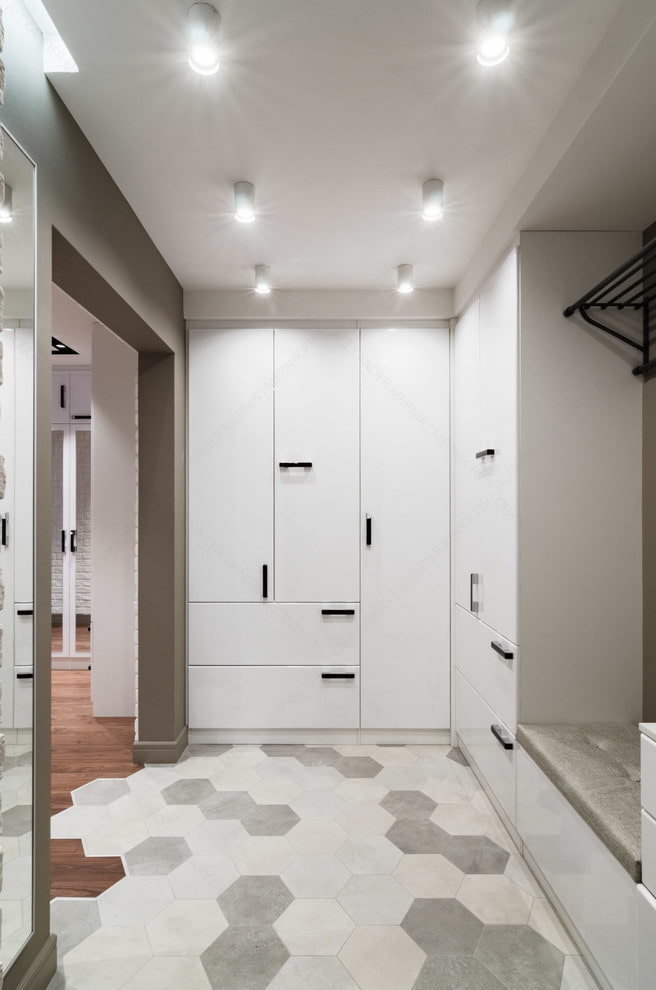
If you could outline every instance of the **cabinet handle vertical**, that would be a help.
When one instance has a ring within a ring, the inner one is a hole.
[[[268,565],[264,564],[262,568],[262,597],[266,599],[268,596]]]
[[[61,552],[64,553],[66,552],[66,532],[63,528],[61,534]]]
[[[7,514],[3,514],[1,522],[1,544],[4,548],[8,546],[8,518]]]
[[[72,553],[76,553],[77,548],[76,539],[76,530],[74,529],[70,531],[70,549]]]
[[[60,408],[65,409],[66,407],[66,387],[63,383],[60,387]]]
[[[480,610],[480,603],[474,600],[474,588],[478,586],[479,582],[479,574],[475,573],[470,573],[470,612],[477,614]]]
[[[366,545],[371,547],[372,543],[372,519],[370,515],[366,515]]]

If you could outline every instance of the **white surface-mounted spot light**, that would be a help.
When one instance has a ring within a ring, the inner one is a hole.
[[[267,295],[271,293],[271,285],[269,269],[267,265],[255,265],[255,291],[261,295]]]
[[[398,292],[402,294],[408,294],[414,291],[413,278],[413,266],[409,264],[400,264],[397,269],[398,277]]]
[[[189,8],[187,25],[189,60],[189,64],[194,71],[203,75],[211,75],[217,72],[220,66],[219,47],[220,17],[215,7],[208,3],[195,3]]]
[[[434,221],[442,217],[443,213],[443,193],[444,189],[443,182],[438,179],[430,179],[423,182],[422,189],[423,217],[429,221]]]
[[[250,223],[254,221],[255,217],[255,188],[253,184],[247,181],[240,181],[235,184],[234,190],[235,208],[235,217],[239,222],[246,223]]]
[[[13,216],[13,196],[11,187],[5,183],[4,192],[4,199],[2,204],[0,207],[0,222],[6,224],[12,222]]]
[[[510,50],[509,35],[512,28],[513,20],[510,0],[479,0],[476,11],[478,34],[478,42],[477,59],[480,64],[487,67],[498,65],[508,57]]]

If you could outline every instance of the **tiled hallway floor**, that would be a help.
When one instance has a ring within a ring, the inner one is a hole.
[[[95,899],[58,899],[53,902],[53,928],[59,939],[60,968],[49,990],[266,990],[590,990],[596,986],[519,857],[469,768],[446,746],[265,746],[191,746],[177,766],[150,766],[122,780],[97,780],[74,792],[75,805],[52,818],[53,837],[82,839],[88,856],[123,856],[127,876]]]

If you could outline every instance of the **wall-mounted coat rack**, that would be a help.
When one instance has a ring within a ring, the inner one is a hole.
[[[566,318],[577,313],[589,324],[620,340],[639,351],[643,362],[632,371],[637,376],[656,371],[656,358],[652,359],[650,355],[653,328],[652,322],[656,317],[656,237],[637,253],[564,311]],[[612,315],[615,327],[592,316],[591,311]]]

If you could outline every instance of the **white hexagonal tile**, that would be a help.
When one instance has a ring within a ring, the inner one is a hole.
[[[231,852],[232,859],[242,875],[279,875],[292,861],[297,856],[294,850],[284,837],[277,836],[250,837]]]
[[[141,821],[150,817],[166,805],[160,791],[153,788],[141,791],[133,791],[113,802],[107,806],[110,818],[115,821]]]
[[[217,855],[193,856],[170,874],[167,878],[176,897],[184,899],[211,898],[216,898],[234,882],[240,875],[233,861],[229,856]]]
[[[125,984],[122,990],[211,990],[211,986],[200,959],[189,957],[157,957],[150,960],[137,974]]]
[[[355,758],[368,757],[375,759],[378,748],[376,745],[356,744],[346,744],[342,745],[337,745],[333,748],[342,756]]]
[[[385,747],[378,746],[371,755],[373,759],[384,767],[411,767],[417,760],[417,756],[410,747],[406,746],[393,747],[395,746]]]
[[[544,897],[534,899],[529,918],[528,924],[544,938],[566,955],[577,955],[577,950],[555,913]]]
[[[491,816],[474,808],[469,804],[444,804],[438,806],[431,815],[431,821],[450,834],[455,835],[484,835],[491,822]]]
[[[345,780],[335,789],[335,793],[341,797],[346,803],[373,803],[381,800],[388,793],[388,789],[379,782],[377,778],[351,778]]]
[[[410,937],[398,926],[360,926],[353,933],[339,955],[339,959],[354,978],[360,990],[411,990],[426,958],[425,954]]]
[[[344,831],[353,836],[384,836],[394,823],[396,819],[377,803],[371,802],[350,804],[336,816],[335,821]]]
[[[420,790],[439,804],[466,804],[468,800],[468,795],[466,790],[453,774],[442,778],[431,777]]]
[[[225,767],[222,757],[192,757],[177,764],[175,768],[176,779],[208,779],[213,777],[222,771]]]
[[[334,955],[338,953],[355,927],[353,921],[337,902],[331,899],[307,900],[300,899],[294,901],[274,924],[274,928],[292,955]]]
[[[102,927],[67,953],[63,960],[63,969],[67,984],[73,987],[101,987],[105,990],[117,990],[152,958],[152,950],[144,928],[140,926]]]
[[[120,856],[136,846],[149,836],[143,822],[131,822],[111,821],[83,837],[83,845],[87,856]]]
[[[262,752],[260,762],[254,765],[263,779],[269,776],[278,777],[285,777],[294,779],[296,774],[301,771],[302,765],[293,757],[267,757]]]
[[[94,806],[73,806],[51,817],[51,838],[58,839],[81,838],[109,821],[109,814],[106,807]]]
[[[339,847],[346,841],[347,834],[337,823],[331,820],[307,820],[298,822],[287,834],[286,838],[299,855],[326,854],[334,854]]]
[[[464,877],[464,873],[442,856],[437,854],[413,854],[404,856],[392,874],[415,898],[451,898],[456,896]]]
[[[332,790],[322,790],[310,791],[306,790],[289,802],[290,806],[301,819],[334,819],[345,806],[345,802]]]
[[[178,776],[173,768],[152,765],[147,766],[125,779],[130,789],[136,792],[154,791],[160,791],[165,787],[179,780]]]
[[[203,823],[206,819],[197,805],[171,805],[167,804],[144,822],[146,828],[149,834],[155,836],[184,836]]]
[[[228,854],[237,848],[249,837],[247,831],[241,823],[235,820],[207,820],[187,834],[185,838],[192,853],[196,855],[211,855]]]
[[[258,804],[287,804],[302,791],[291,777],[283,777],[267,776],[248,790],[251,796]]]
[[[351,837],[341,846],[336,855],[353,874],[376,874],[380,875],[392,873],[403,855],[400,849],[383,836],[374,837]]]
[[[339,893],[351,876],[350,871],[333,855],[315,855],[300,855],[283,870],[281,878],[296,898],[311,899],[334,898]]]
[[[351,977],[338,959],[333,956],[291,956],[273,980],[268,986],[267,990],[359,990]]]
[[[335,768],[330,766],[322,767],[306,767],[299,764],[299,769],[294,776],[295,781],[303,791],[326,791],[333,790],[343,782],[344,778]]]
[[[485,924],[514,925],[527,924],[533,903],[533,898],[503,875],[474,874],[465,876],[457,894],[457,899]]]
[[[221,758],[225,766],[255,767],[262,762],[265,755],[259,746],[253,745],[245,745],[243,746],[234,746],[229,750],[223,754]]]
[[[420,790],[426,783],[430,776],[429,772],[419,767],[419,760],[414,765],[407,767],[386,767],[377,775],[376,780],[388,790]]]
[[[102,924],[109,927],[124,925],[145,925],[174,901],[174,895],[167,878],[158,876],[128,876],[119,881],[96,898]]]
[[[248,790],[256,784],[261,778],[260,774],[254,769],[246,765],[234,764],[225,767],[211,777],[211,782],[218,791],[233,791]]]
[[[199,956],[229,926],[216,900],[176,900],[147,925],[146,929],[155,955],[166,956]]]
[[[352,877],[337,896],[339,902],[358,925],[372,926],[377,925],[400,925],[413,901],[413,896],[392,876],[376,876],[360,875]]]

